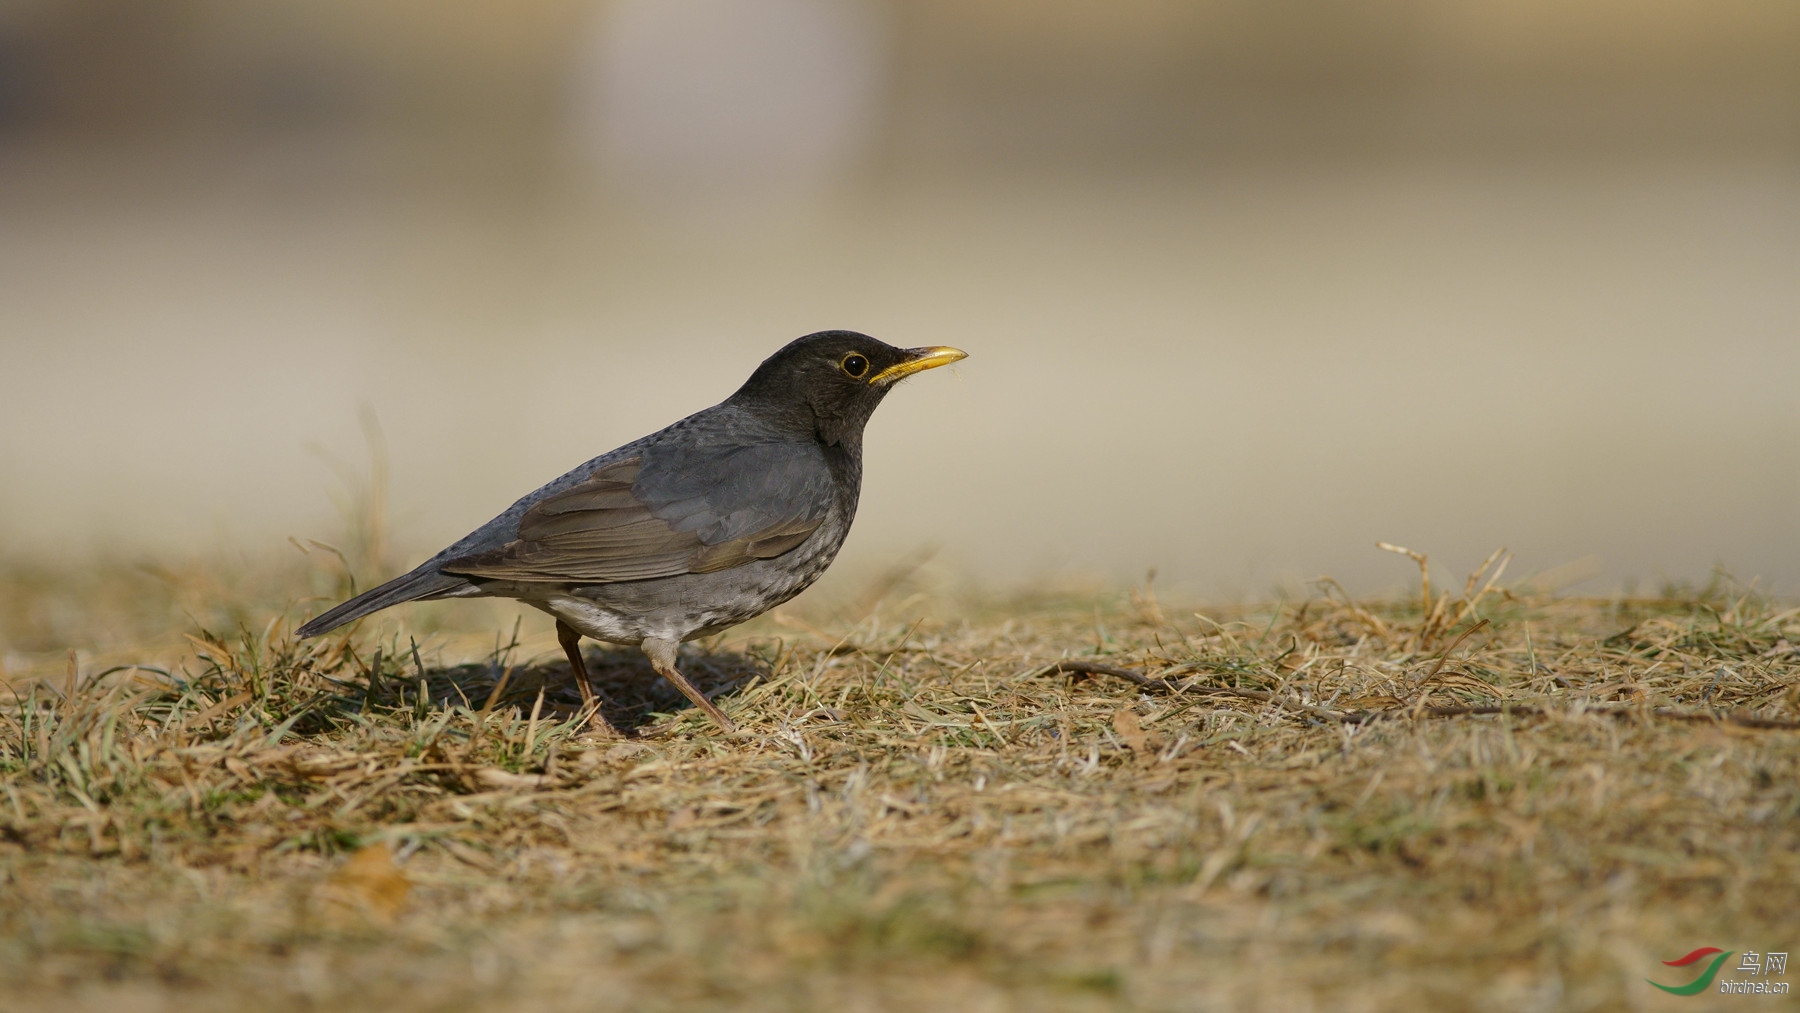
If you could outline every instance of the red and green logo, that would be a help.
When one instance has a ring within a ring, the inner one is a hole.
[[[1723,963],[1732,955],[1733,951],[1723,951],[1716,947],[1701,947],[1680,958],[1663,962],[1666,966],[1677,967],[1687,967],[1709,956],[1717,954],[1699,976],[1686,985],[1676,986],[1665,985],[1646,979],[1652,985],[1668,993],[1686,996],[1698,994],[1710,986]]]

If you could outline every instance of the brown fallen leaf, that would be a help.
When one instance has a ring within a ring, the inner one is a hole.
[[[1114,730],[1122,742],[1136,754],[1143,754],[1147,748],[1147,740],[1139,719],[1135,712],[1128,708],[1122,708],[1114,713],[1112,722]]]
[[[405,906],[411,887],[410,881],[393,860],[393,853],[385,841],[358,849],[320,886],[319,895],[325,909],[341,915],[354,913],[384,925],[392,924]]]

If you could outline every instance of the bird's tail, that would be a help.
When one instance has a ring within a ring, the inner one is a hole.
[[[422,567],[343,602],[303,625],[295,632],[298,637],[307,638],[319,635],[367,615],[393,605],[439,595],[456,588],[470,586],[466,579],[447,575],[430,568]]]

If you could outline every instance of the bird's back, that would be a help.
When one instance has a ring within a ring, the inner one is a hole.
[[[698,553],[767,531],[790,531],[816,546],[804,555],[821,559],[815,571],[808,559],[805,579],[780,601],[808,585],[836,554],[854,517],[861,477],[860,445],[829,447],[812,438],[782,431],[728,400],[582,464],[513,502],[508,508],[406,574],[339,605],[300,628],[299,636],[312,636],[403,601],[498,594],[534,602],[582,586],[586,595],[637,601],[659,592],[653,585],[705,572],[705,562],[687,562],[677,552],[648,569],[628,554],[637,545],[610,546],[614,561],[608,570],[597,535],[609,525],[616,531],[622,511],[593,511],[595,531],[562,532],[561,543],[544,552],[546,540],[530,541],[533,520],[583,493],[583,486],[610,472],[629,475],[628,505],[636,508],[640,525],[663,535],[663,545],[685,537]],[[786,583],[787,576],[756,571],[715,579],[712,586]],[[759,542],[784,551],[800,546],[791,534],[786,540]],[[613,595],[597,590],[606,584],[641,584]],[[678,607],[691,596],[665,585],[660,593],[674,592]],[[736,563],[753,561],[741,552],[724,554]]]

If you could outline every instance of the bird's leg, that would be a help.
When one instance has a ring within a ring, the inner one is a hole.
[[[581,634],[558,618],[555,625],[559,643],[566,655],[570,665],[573,678],[581,694],[584,706],[595,705],[595,695],[592,689],[579,644]]]
[[[599,699],[592,688],[580,647],[581,634],[559,618],[556,622],[556,629],[559,642],[565,652],[571,668],[572,676],[582,696],[584,710],[592,710],[590,722],[598,730],[612,732],[612,728],[602,712]]]
[[[645,638],[640,647],[648,657],[654,669],[677,688],[686,697],[711,717],[721,730],[729,734],[737,731],[737,726],[684,676],[675,667],[678,645],[676,641],[657,638]]]

